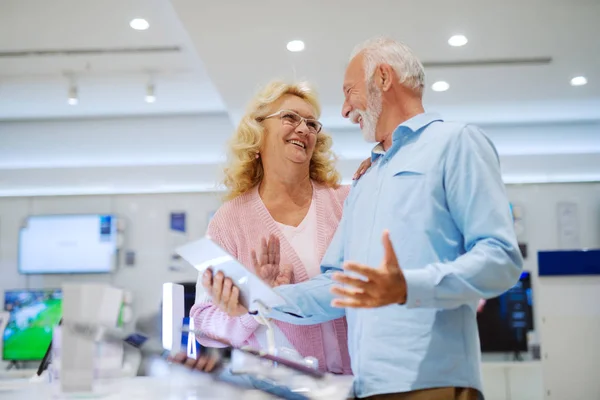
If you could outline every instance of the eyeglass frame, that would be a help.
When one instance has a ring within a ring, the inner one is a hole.
[[[273,117],[278,116],[279,116],[281,120],[281,113],[286,112],[291,113],[296,115],[300,118],[300,122],[293,128],[297,128],[303,121],[308,128],[308,124],[307,121],[314,122],[318,124],[319,128],[316,132],[315,134],[319,134],[322,130],[323,124],[319,121],[315,119],[311,118],[306,118],[302,116],[296,112],[292,110],[287,109],[283,109],[264,117],[261,117],[257,118],[257,121],[262,122],[262,121]]]

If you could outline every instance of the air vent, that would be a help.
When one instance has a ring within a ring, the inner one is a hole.
[[[452,68],[475,67],[507,66],[545,65],[552,63],[552,57],[539,57],[535,58],[517,58],[499,59],[477,60],[448,61],[446,62],[424,62],[423,65],[427,68]]]
[[[0,58],[38,57],[74,56],[87,55],[121,55],[125,54],[129,55],[136,54],[174,53],[182,51],[179,46],[168,46],[166,47],[145,47],[123,48],[104,48],[60,49],[36,50],[11,51],[5,52],[0,52]]]

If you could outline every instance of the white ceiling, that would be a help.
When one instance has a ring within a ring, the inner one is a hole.
[[[426,91],[425,100],[428,108],[438,110],[450,117],[477,122],[507,122],[541,120],[600,119],[600,2],[596,0],[506,0],[501,2],[426,0],[413,1],[385,0],[306,1],[262,0],[231,2],[187,0],[108,0],[98,1],[56,0],[50,3],[31,0],[1,0],[0,5],[0,52],[20,52],[42,50],[125,49],[154,47],[180,48],[176,51],[123,54],[0,57],[0,119],[213,112],[228,112],[235,120],[257,87],[275,77],[308,79],[318,86],[324,108],[323,119],[327,127],[347,126],[339,116],[342,74],[352,46],[365,39],[382,33],[409,43],[425,63],[532,57],[552,57],[550,65],[444,68],[426,67],[428,85],[437,80],[449,81],[451,90],[441,93]],[[79,88],[80,102],[77,106],[67,106],[68,72],[73,72]],[[151,75],[156,83],[157,103],[144,103],[145,86]],[[470,42],[462,48],[448,47],[447,38],[456,33],[466,34]],[[304,39],[307,49],[301,53],[290,53],[285,48],[287,40]],[[128,22],[135,17],[147,18],[151,27],[146,31],[133,31]],[[575,75],[586,75],[590,83],[582,87],[571,87],[568,80]]]
[[[93,1],[57,0],[50,2],[40,2],[36,0],[1,0],[0,5],[0,52],[22,52],[60,50],[96,50],[100,51],[136,49],[179,48],[175,51],[158,51],[71,55],[39,55],[0,57],[0,119],[150,114],[158,113],[225,112],[221,98],[208,76],[169,3],[162,0],[111,0]],[[78,85],[80,103],[76,106],[70,106],[66,103],[70,75]],[[151,105],[144,102],[146,86],[151,79],[155,82],[157,102]],[[145,31],[135,31],[129,27],[130,20],[137,17],[146,19],[151,27]]]
[[[238,113],[257,85],[274,77],[307,78],[318,85],[326,112],[324,118],[330,126],[340,124],[338,116],[342,98],[342,80],[345,64],[354,45],[372,36],[387,35],[407,42],[425,63],[529,57],[553,57],[551,65],[456,68],[426,68],[428,84],[442,79],[450,83],[450,90],[442,93],[426,90],[425,100],[429,107],[474,120],[491,122],[512,120],[516,111],[521,116],[523,107],[547,108],[546,118],[555,119],[567,116],[568,104],[577,104],[579,117],[600,118],[600,24],[600,1],[510,0],[498,2],[475,0],[448,1],[442,0],[401,1],[395,0],[346,0],[342,3],[333,1],[307,0],[300,2],[267,0],[238,2],[233,12],[227,2],[198,2],[194,0],[171,0],[204,63],[208,72],[230,110]],[[301,38],[307,45],[303,53],[290,53],[285,49],[286,41]],[[452,48],[447,43],[448,37],[458,33],[466,35],[470,42],[462,48]],[[588,86],[574,88],[569,85],[570,77],[585,74],[589,80]],[[547,106],[558,101],[558,106]]]

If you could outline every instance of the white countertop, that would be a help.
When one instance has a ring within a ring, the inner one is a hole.
[[[33,399],[37,400],[72,399],[78,398],[112,400],[169,400],[226,399],[245,400],[268,399],[272,397],[257,391],[243,391],[235,387],[214,381],[208,375],[198,374],[175,374],[170,377],[139,377],[116,380],[98,385],[95,393],[81,395],[59,395],[58,383],[52,384],[46,382],[38,383],[33,383],[26,379],[0,380],[0,400],[12,400]]]

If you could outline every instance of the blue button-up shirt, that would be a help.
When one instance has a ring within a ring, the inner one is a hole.
[[[476,126],[447,122],[433,114],[425,113],[414,117],[399,126],[393,133],[393,143],[387,151],[373,150],[371,167],[354,185],[346,201],[342,220],[322,262],[322,274],[304,283],[282,286],[277,289],[290,305],[273,310],[269,317],[296,324],[314,324],[343,316],[347,316],[350,356],[355,377],[354,388],[357,397],[445,386],[482,388],[480,373],[480,351],[475,309],[479,299],[498,296],[516,284],[522,269],[522,259],[517,245],[509,203],[501,176],[498,155],[491,141]],[[383,258],[382,232],[389,228],[392,243],[407,283],[407,300],[405,305],[393,305],[372,309],[341,309],[331,307],[332,272],[343,270],[343,262],[350,260],[378,268]]]

